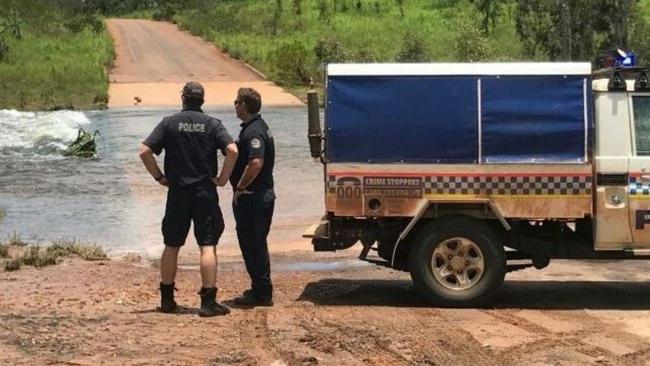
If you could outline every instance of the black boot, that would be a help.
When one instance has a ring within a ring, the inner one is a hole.
[[[174,283],[167,285],[161,282],[160,285],[161,298],[161,302],[160,311],[164,313],[172,313],[176,312],[177,308],[177,304],[174,299]]]
[[[204,317],[209,317],[221,315],[226,315],[230,313],[230,309],[227,307],[216,302],[217,288],[201,288],[199,293],[201,298],[201,307],[199,311],[199,316]]]
[[[269,306],[273,306],[273,301],[271,295],[265,296],[261,296],[254,293],[252,289],[246,289],[241,296],[234,298],[233,301],[235,305],[243,307],[250,307],[263,306],[267,307]]]

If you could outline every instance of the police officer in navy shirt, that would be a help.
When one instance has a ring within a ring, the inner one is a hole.
[[[179,248],[184,245],[192,221],[194,225],[194,233],[201,252],[200,270],[202,279],[200,316],[226,315],[230,312],[228,308],[216,302],[217,290],[216,286],[217,266],[216,246],[224,229],[224,223],[218,200],[216,186],[223,186],[228,182],[237,159],[238,154],[236,145],[220,121],[205,114],[201,110],[204,100],[204,90],[200,83],[190,82],[184,86],[182,93],[183,110],[162,120],[141,146],[139,154],[148,172],[162,185],[168,187],[166,210],[162,225],[165,248],[161,258],[161,311],[167,313],[175,312],[178,308],[174,298],[174,288]],[[164,175],[158,167],[154,154],[158,155],[165,149]],[[217,155],[218,149],[226,156],[221,172],[217,175],[218,170]]]
[[[267,239],[271,224],[275,201],[273,171],[275,156],[274,141],[268,126],[259,114],[261,107],[261,98],[259,92],[249,88],[240,88],[235,103],[236,116],[243,121],[237,144],[239,156],[230,180],[234,190],[233,197],[233,210],[236,222],[236,232],[246,267],[251,279],[251,288],[245,291],[243,295],[235,298],[234,303],[240,306],[272,306],[272,284],[270,276],[270,264]]]

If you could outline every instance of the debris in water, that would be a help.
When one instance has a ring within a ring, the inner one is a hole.
[[[64,152],[64,156],[74,156],[84,158],[97,158],[97,147],[95,142],[95,138],[98,134],[101,135],[98,129],[92,134],[88,132],[82,128],[79,128],[78,135],[76,139]]]

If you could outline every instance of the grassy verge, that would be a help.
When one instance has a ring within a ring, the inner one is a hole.
[[[106,254],[102,248],[96,245],[74,241],[55,241],[48,246],[42,247],[38,245],[26,245],[15,233],[7,243],[0,243],[0,260],[3,264],[5,271],[14,271],[19,269],[23,266],[31,266],[39,268],[59,263],[65,258],[75,257],[87,260],[99,260],[107,258]]]
[[[502,61],[521,59],[521,44],[516,34],[511,14],[504,12],[488,36],[476,28],[480,21],[480,14],[466,2],[414,0],[404,2],[403,15],[396,0],[378,0],[370,2],[308,0],[284,2],[280,12],[276,1],[246,0],[234,2],[219,2],[200,9],[179,11],[174,17],[179,26],[214,43],[233,56],[251,64],[277,83],[286,87],[293,92],[298,91],[312,79],[318,84],[322,84],[323,64],[330,62],[433,62],[456,61]]]
[[[26,30],[21,40],[8,39],[9,51],[0,62],[0,91],[0,108],[5,109],[35,110],[66,109],[87,109],[104,108],[108,100],[108,71],[114,56],[112,40],[105,31],[97,32],[87,29],[77,32],[62,32],[58,34],[45,34]]]

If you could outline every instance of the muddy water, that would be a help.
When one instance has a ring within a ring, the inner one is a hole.
[[[0,226],[0,241],[14,233],[31,242],[48,241],[58,239],[76,239],[100,244],[112,253],[127,251],[142,251],[161,242],[160,223],[164,210],[165,188],[157,185],[145,170],[137,155],[138,145],[162,118],[174,110],[123,109],[106,111],[76,112],[70,111],[31,113],[0,110],[0,211],[6,216]],[[306,136],[306,108],[265,109],[263,117],[269,122],[275,137],[277,155],[275,176],[277,195],[276,212],[270,238],[271,242],[299,240],[303,230],[323,213],[322,165],[310,159]],[[61,152],[76,136],[77,127],[100,131],[102,136],[97,138],[100,159],[86,160],[62,157]],[[235,244],[234,225],[230,203],[231,192],[229,187],[219,189],[222,209],[225,215],[226,228],[222,242],[226,246]],[[220,118],[235,139],[239,130],[239,122],[230,110],[208,110],[206,112]]]

